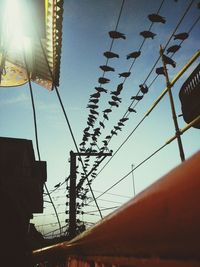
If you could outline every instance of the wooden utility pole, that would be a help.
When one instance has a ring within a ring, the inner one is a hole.
[[[168,72],[167,71],[166,64],[163,57],[163,50],[161,45],[160,47],[160,55],[162,59],[164,71],[166,79],[166,84],[168,91],[170,102],[172,114],[173,119],[176,133],[177,139],[179,150],[181,161],[184,161],[185,159],[185,157],[182,143],[180,134],[180,130],[178,124],[175,108],[173,97],[171,89],[172,86],[169,80]]]
[[[85,156],[96,156],[96,157],[100,155],[105,157],[106,156],[110,156],[113,154],[109,153],[75,153],[72,151],[70,151],[70,179],[69,198],[69,235],[70,239],[74,238],[76,235],[77,222],[76,219],[76,202],[77,194],[76,177],[77,179],[76,170],[76,157]]]

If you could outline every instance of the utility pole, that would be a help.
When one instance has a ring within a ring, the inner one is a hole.
[[[74,238],[76,235],[77,222],[76,217],[76,202],[77,194],[76,177],[77,179],[76,170],[76,157],[85,156],[96,156],[96,157],[100,155],[103,156],[110,156],[113,154],[109,153],[75,153],[72,151],[70,151],[70,177],[69,196],[69,235],[70,239]]]
[[[135,186],[134,175],[133,171],[134,167],[134,164],[132,164],[131,167],[132,171],[132,175],[133,187],[134,197],[136,193],[135,192]]]
[[[182,142],[180,134],[180,130],[178,124],[175,108],[173,97],[171,90],[171,83],[170,83],[168,74],[165,61],[164,62],[164,58],[162,46],[160,46],[160,55],[162,59],[163,66],[166,79],[166,84],[168,91],[170,102],[172,115],[174,123],[177,139],[179,150],[180,156],[182,163],[185,159],[185,157]]]

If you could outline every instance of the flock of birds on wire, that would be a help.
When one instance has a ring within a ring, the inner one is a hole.
[[[87,126],[83,131],[82,141],[80,144],[80,151],[89,154],[84,157],[84,164],[83,171],[77,187],[77,198],[82,199],[82,204],[77,203],[77,213],[84,214],[81,210],[84,205],[86,205],[87,195],[89,191],[88,187],[83,188],[83,184],[86,180],[88,171],[87,168],[90,167],[89,160],[90,162],[90,153],[98,153],[94,162],[94,164],[90,171],[91,180],[87,180],[87,187],[95,179],[97,175],[96,171],[99,164],[100,159],[103,155],[104,151],[109,151],[108,145],[112,137],[117,134],[118,131],[122,131],[122,127],[124,127],[130,113],[136,113],[137,111],[132,107],[133,101],[140,102],[149,91],[147,84],[140,84],[138,93],[130,98],[132,102],[124,116],[120,118],[118,122],[102,142],[103,146],[99,148],[97,144],[97,140],[105,126],[105,121],[109,121],[109,114],[112,112],[113,108],[118,108],[123,99],[119,96],[122,92],[125,80],[132,75],[130,71],[119,73],[119,78],[124,78],[124,82],[118,84],[116,90],[110,92],[111,100],[108,101],[109,107],[103,111],[103,120],[99,121],[99,127],[95,128],[94,127],[99,115],[98,108],[99,108],[98,103],[102,93],[108,93],[108,90],[103,87],[104,85],[109,83],[110,79],[106,78],[105,74],[109,72],[115,72],[115,69],[107,64],[111,60],[114,58],[119,58],[118,54],[111,51],[111,50],[103,53],[103,54],[106,59],[106,64],[98,67],[103,71],[103,75],[98,80],[99,86],[95,88],[95,92],[90,95],[89,101],[87,107],[89,110],[89,114],[87,120]],[[173,39],[180,41],[180,44],[175,44],[167,48],[163,56],[163,60],[166,65],[171,65],[174,69],[176,66],[176,62],[171,58],[181,47],[182,42],[189,37],[189,33],[185,32],[181,32],[173,35]],[[151,23],[160,23],[165,24],[166,20],[165,18],[156,13],[154,13],[147,16]],[[126,41],[126,35],[116,30],[113,30],[108,33],[112,41],[121,39]],[[142,55],[141,48],[137,51],[133,51],[126,56],[127,60],[135,60]],[[140,35],[145,39],[154,39],[157,34],[149,30],[140,32]],[[156,75],[166,75],[165,72],[164,67],[159,67],[155,69]],[[90,147],[86,149],[87,144],[91,138]],[[198,7],[200,10],[200,3],[198,3]],[[93,133],[89,132],[92,128]],[[94,149],[95,146],[98,150]],[[171,54],[171,57],[168,55]]]

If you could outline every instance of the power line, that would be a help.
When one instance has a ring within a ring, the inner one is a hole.
[[[166,141],[164,145],[163,145],[155,151],[149,156],[135,167],[124,176],[120,179],[114,184],[106,190],[100,195],[96,198],[99,198],[105,194],[122,181],[127,177],[134,171],[139,167],[142,165],[152,157],[160,151],[166,146],[168,145],[177,138],[177,137],[176,133],[173,137]],[[195,123],[200,121],[200,115],[191,122],[185,128],[181,129],[180,130],[180,135],[181,135],[194,125]],[[199,53],[200,55],[200,50]]]
[[[133,172],[131,171],[134,171],[139,167],[142,165],[152,157],[165,147],[168,144],[165,144],[162,146],[154,152],[149,156],[130,171],[124,176],[111,186],[101,194],[97,197],[97,199],[104,195],[105,194],[113,188],[118,184],[121,182]]]
[[[78,154],[80,154],[75,138],[73,133],[72,128],[70,123],[64,106],[60,95],[57,87],[54,82],[54,79],[53,74],[49,65],[49,64],[44,48],[40,39],[39,38],[40,43],[43,53],[44,56],[49,70],[49,72],[51,76],[56,93],[60,104],[66,121],[71,135],[73,141],[76,148]],[[88,182],[89,187],[94,199],[96,205],[99,211],[101,217],[102,219],[102,215],[97,202],[91,186],[89,182],[88,178],[86,178]],[[79,156],[80,161],[82,165],[83,170],[85,173],[86,176],[86,170],[85,172],[84,164],[82,160],[81,156]]]
[[[146,117],[145,115],[143,118],[137,125],[131,133],[125,140],[111,157],[108,161],[102,168],[99,172],[96,177],[100,174],[100,173],[107,165],[121,148],[123,146],[133,133],[139,126],[144,120]],[[164,47],[163,50],[164,51],[172,38],[180,25],[182,21],[191,7],[194,1],[195,0],[192,0],[189,5],[186,9],[184,13],[178,23]],[[157,64],[161,57],[160,55],[154,64],[146,78],[143,83],[144,84],[145,84],[151,74],[153,70]],[[196,25],[200,18],[198,17],[195,21],[190,30],[192,30],[194,26],[193,25]],[[128,112],[128,109],[123,116],[123,118],[125,117]],[[129,106],[130,107],[131,107],[134,101],[134,99]],[[140,91],[140,89],[137,94],[138,95]]]
[[[30,78],[30,73],[28,67],[28,65],[26,59],[25,52],[24,55],[24,61],[27,74],[28,81],[29,87],[31,98],[32,107],[34,123],[35,137],[35,139],[37,151],[39,161],[41,161],[39,145],[38,134],[37,125],[36,112],[34,100],[32,86]],[[50,201],[52,205],[57,218],[57,221],[60,228],[60,235],[61,233],[61,226],[59,218],[53,201],[49,193],[48,188],[46,184],[47,183],[44,183],[45,189],[49,197]]]

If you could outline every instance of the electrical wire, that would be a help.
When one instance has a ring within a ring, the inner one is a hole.
[[[54,79],[53,74],[49,65],[49,63],[43,46],[41,41],[40,39],[40,43],[43,53],[44,56],[52,79],[54,88],[55,88],[56,93],[60,104],[66,121],[72,138],[78,154],[80,154],[75,138],[73,133],[72,128],[70,123],[66,112],[60,95],[57,87],[54,82]],[[89,182],[88,177],[86,178],[90,189],[91,193],[93,197],[98,210],[100,215],[102,219],[103,217],[100,210],[91,186]],[[84,164],[81,157],[82,156],[78,156],[82,165],[83,170],[85,173],[86,175],[85,167],[84,169]]]
[[[33,115],[34,123],[35,139],[37,151],[38,156],[38,160],[41,161],[40,151],[39,146],[38,133],[37,124],[36,111],[35,106],[33,93],[32,86],[30,78],[30,73],[28,67],[28,65],[26,59],[25,52],[24,54],[24,61],[27,74],[28,81],[30,94],[31,95],[31,99]],[[60,230],[60,234],[62,233],[61,230],[61,226],[59,218],[53,201],[49,193],[48,188],[45,182],[44,185],[44,186],[54,210],[57,220]]]
[[[173,31],[170,37],[165,45],[163,49],[164,52],[165,50],[175,33],[182,22],[186,15],[190,9],[194,1],[195,0],[192,0],[188,6],[187,7],[181,18]],[[145,118],[144,116],[143,119],[139,122],[135,128],[131,133],[120,146],[117,150],[112,156],[109,160],[102,168],[99,172],[96,177],[99,175],[99,174],[112,159],[121,148],[123,146],[133,133],[139,126],[143,121]],[[156,61],[150,71],[143,83],[143,86],[147,81],[148,79],[158,62],[160,60],[161,56],[159,55],[158,59]],[[190,31],[192,30],[199,20],[200,18],[199,16],[195,21],[190,29]],[[128,111],[128,109],[123,116],[123,118],[127,115]],[[129,106],[130,107],[131,107],[134,101],[134,99]],[[137,94],[138,95],[140,91],[140,89]],[[138,103],[137,101],[136,105]],[[157,78],[158,74],[156,77]],[[155,78],[153,81],[154,82]],[[151,84],[152,86],[152,83]]]

